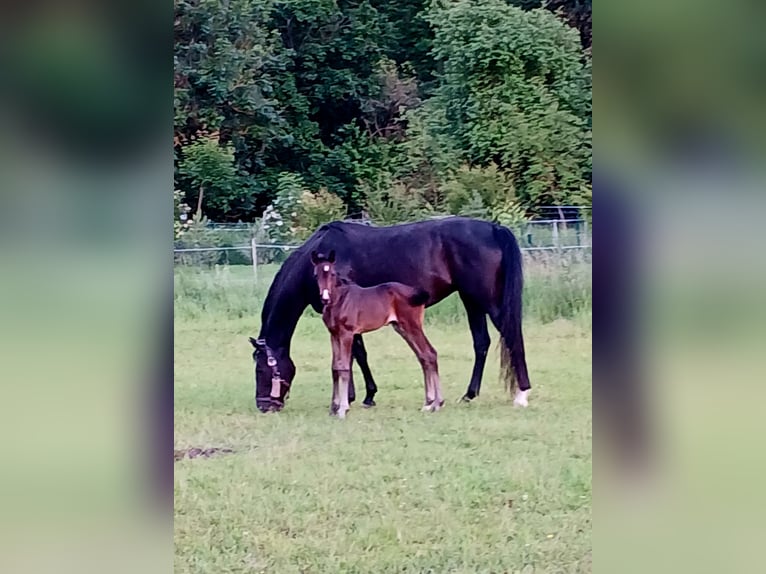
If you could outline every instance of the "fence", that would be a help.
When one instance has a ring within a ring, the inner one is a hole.
[[[174,261],[177,266],[253,266],[253,278],[257,283],[259,266],[267,264],[281,264],[300,243],[296,241],[270,242],[260,237],[257,228],[251,224],[211,224],[192,238],[184,238],[176,242],[174,250]],[[516,227],[514,231],[526,260],[538,261],[552,258],[590,262],[592,237],[588,221],[584,219],[546,219],[529,221]]]

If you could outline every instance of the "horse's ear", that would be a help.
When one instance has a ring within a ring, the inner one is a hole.
[[[253,338],[254,337],[249,337],[249,341],[254,348],[259,349],[261,345],[260,345],[259,341]]]
[[[327,259],[330,263],[334,263],[335,261],[335,250],[331,250],[328,255]]]
[[[316,265],[319,261],[318,254],[319,253],[315,250],[311,252],[311,261],[313,265]]]

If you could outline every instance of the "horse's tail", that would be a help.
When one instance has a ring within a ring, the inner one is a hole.
[[[418,306],[425,305],[428,300],[430,296],[428,292],[422,289],[414,289],[414,294],[410,295],[408,299],[408,303],[412,306]]]
[[[522,390],[530,389],[530,384],[527,369],[522,331],[522,302],[523,280],[522,258],[520,249],[516,238],[508,228],[498,225],[494,229],[495,238],[502,251],[501,272],[503,276],[503,285],[495,323],[501,335],[500,345],[501,349],[501,375],[506,383],[506,387],[512,391],[517,387]]]

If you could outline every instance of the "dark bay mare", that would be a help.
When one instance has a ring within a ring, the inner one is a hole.
[[[384,227],[371,227],[355,223],[335,222],[323,225],[299,248],[290,255],[274,278],[262,310],[261,329],[258,340],[251,339],[255,352],[256,406],[263,412],[282,409],[296,371],[290,355],[291,342],[298,320],[308,305],[321,314],[322,307],[311,260],[312,251],[327,253],[334,249],[338,263],[338,272],[364,288],[388,282],[397,282],[428,292],[427,306],[432,306],[457,291],[465,307],[472,335],[475,358],[472,374],[464,399],[471,400],[478,396],[490,341],[487,323],[487,316],[500,333],[502,375],[511,389],[517,388],[514,404],[526,406],[530,383],[527,371],[521,321],[523,280],[521,254],[515,237],[509,229],[489,222],[459,217],[441,219]],[[362,335],[355,335],[352,349],[353,358],[357,360],[365,380],[366,394],[364,405],[373,405],[377,389],[368,364]],[[355,400],[352,378],[349,383],[349,402]]]
[[[314,251],[311,256],[318,289],[323,305],[323,321],[331,334],[333,392],[330,413],[344,419],[349,407],[349,384],[354,336],[376,330],[390,324],[409,345],[419,360],[424,373],[425,401],[422,411],[438,411],[444,404],[438,372],[437,353],[422,331],[425,308],[429,295],[426,291],[395,282],[388,282],[365,288],[339,276],[335,267],[335,252],[331,250],[327,256]]]

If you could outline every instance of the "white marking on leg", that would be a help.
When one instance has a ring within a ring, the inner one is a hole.
[[[528,405],[528,401],[527,397],[529,392],[529,389],[523,391],[521,390],[517,390],[513,403],[518,406],[527,407]]]

